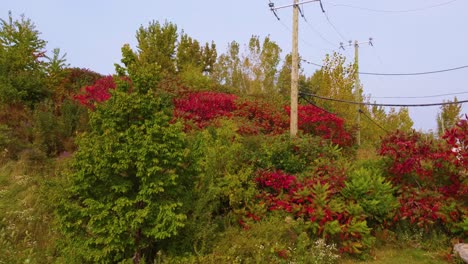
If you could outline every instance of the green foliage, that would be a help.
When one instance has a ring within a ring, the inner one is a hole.
[[[440,113],[437,118],[437,123],[438,135],[443,135],[445,132],[445,130],[450,129],[455,126],[458,121],[460,120],[461,115],[461,109],[462,105],[460,104],[456,104],[457,101],[458,102],[457,98],[455,97],[453,101],[447,101],[450,102],[454,102],[455,104],[451,104],[443,105],[440,108]]]
[[[223,256],[231,263],[300,263],[327,264],[338,263],[340,257],[337,249],[334,244],[327,244],[323,239],[311,239],[304,228],[304,223],[300,221],[296,221],[289,217],[285,217],[279,214],[249,225],[249,229],[230,228],[223,234],[215,246],[213,255]]]
[[[118,86],[111,98],[90,114],[90,131],[81,136],[78,143],[79,148],[74,157],[73,172],[69,175],[71,184],[57,211],[60,219],[61,228],[68,243],[64,251],[69,259],[96,262],[114,262],[132,258],[138,260],[152,258],[152,250],[161,240],[176,235],[187,217],[181,212],[183,188],[179,183],[184,182],[184,161],[187,154],[186,144],[181,124],[170,124],[171,117],[164,113],[162,98],[157,98],[151,93],[140,93],[146,89],[137,89],[132,93],[126,93],[127,87]]]
[[[259,37],[254,35],[250,39],[246,49],[246,54],[241,54],[239,44],[234,41],[229,45],[227,53],[221,55],[215,67],[214,78],[219,83],[235,89],[240,93],[252,95],[267,94],[270,96],[277,94],[276,83],[277,68],[280,61],[281,48],[277,44],[268,37],[265,37],[262,42]]]
[[[243,209],[256,193],[255,185],[252,179],[253,169],[248,162],[250,157],[244,147],[242,139],[236,132],[235,124],[228,120],[224,120],[219,128],[211,127],[195,135],[191,141],[194,162],[191,166],[196,169],[198,175],[195,179],[194,188],[190,197],[191,201],[187,202],[187,209],[189,213],[187,227],[177,241],[183,241],[188,245],[184,246],[199,254],[205,254],[211,252],[215,237],[222,231],[229,222],[236,220],[239,214],[245,213]]]
[[[339,147],[323,140],[322,138],[309,135],[301,135],[301,136],[291,140],[288,134],[274,137],[267,137],[260,141],[261,145],[260,144],[261,151],[256,159],[258,167],[273,170],[278,169],[290,173],[305,173],[321,166],[323,161],[328,164],[337,160],[342,160],[342,153]]]
[[[13,19],[11,12],[9,12],[9,16],[7,20],[0,19],[0,103],[7,103],[20,102],[31,106],[45,98],[48,94],[45,81],[46,76],[45,65],[40,59],[44,57],[46,42],[39,37],[40,33],[35,29],[35,25],[31,21],[23,16],[18,20]]]
[[[141,26],[137,32],[136,37],[138,44],[138,56],[141,63],[146,64],[157,64],[164,73],[175,73],[175,64],[176,46],[178,37],[177,30],[177,25],[167,22],[162,25],[159,22],[153,21],[146,27]]]
[[[56,164],[47,160],[45,154],[33,150],[22,153],[18,161],[10,161],[6,162],[0,166],[0,263],[51,263],[54,258],[55,243],[57,235],[49,198],[51,193],[56,193],[57,189],[46,188],[46,183],[53,172]]]
[[[398,201],[394,195],[395,189],[390,182],[383,177],[380,171],[363,168],[358,168],[350,173],[345,181],[345,185],[341,192],[345,199],[349,201],[355,201],[364,211],[368,219],[381,225],[384,221],[391,220],[398,206]]]
[[[211,73],[217,58],[216,46],[213,41],[210,46],[207,42],[204,47],[203,45],[202,47],[198,41],[193,39],[186,34],[182,32],[180,40],[177,46],[176,63],[178,72],[185,72],[189,68],[197,68],[200,74],[205,73]]]

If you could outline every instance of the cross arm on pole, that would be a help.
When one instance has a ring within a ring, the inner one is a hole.
[[[296,4],[292,4],[286,5],[275,7],[270,5],[271,10],[275,11],[281,9],[294,6],[297,5],[298,5],[314,2],[320,2],[320,0],[307,0],[300,2]]]

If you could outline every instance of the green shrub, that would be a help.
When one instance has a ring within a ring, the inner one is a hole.
[[[395,189],[390,182],[389,182],[382,176],[378,170],[374,170],[363,168],[358,168],[350,173],[345,182],[345,186],[341,191],[342,196],[349,201],[355,201],[358,205],[362,207],[367,217],[369,224],[373,223],[382,224],[384,221],[392,219],[399,205],[397,200],[394,195]]]
[[[258,222],[251,222],[248,229],[231,228],[227,230],[217,242],[214,249],[213,255],[223,256],[232,263],[314,263],[327,264],[338,263],[339,257],[338,251],[336,246],[332,244],[328,244],[322,239],[310,239],[303,221],[299,220],[294,220],[289,216],[278,213]]]

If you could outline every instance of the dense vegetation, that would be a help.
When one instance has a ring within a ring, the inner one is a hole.
[[[138,48],[123,45],[121,64],[116,64],[116,76],[103,76],[90,70],[70,67],[58,48],[47,56],[46,44],[31,21],[23,17],[16,21],[10,13],[7,20],[0,20],[0,263],[339,263],[341,258],[371,259],[379,246],[389,245],[439,251],[441,259],[451,260],[450,243],[465,240],[468,231],[467,186],[468,120],[460,118],[460,107],[442,107],[438,135],[413,131],[407,109],[385,111],[377,107],[362,107],[361,111],[382,125],[383,129],[371,123],[361,123],[363,146],[356,146],[354,136],[357,127],[355,113],[349,105],[317,100],[301,101],[299,108],[299,136],[293,139],[289,135],[288,83],[290,79],[290,56],[286,55],[280,68],[280,48],[272,39],[253,36],[243,52],[237,42],[230,43],[227,52],[218,56],[215,43],[201,44],[169,23],[152,22],[137,31]],[[302,91],[353,101],[358,90],[362,102],[366,100],[361,87],[353,87],[353,65],[347,65],[339,53],[325,57],[323,67],[311,76],[300,75],[300,86]]]

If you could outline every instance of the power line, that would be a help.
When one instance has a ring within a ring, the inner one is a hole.
[[[468,90],[464,92],[450,93],[433,95],[419,96],[405,96],[407,97],[399,96],[390,96],[376,97],[372,96],[371,98],[382,99],[414,99],[427,98],[431,98],[447,96],[463,94],[468,94]]]
[[[467,103],[468,101],[468,100],[465,100],[454,102],[430,103],[422,104],[385,104],[375,103],[359,102],[346,100],[330,98],[308,93],[304,93],[302,92],[299,94],[309,96],[325,100],[337,102],[350,104],[357,105],[376,106],[389,107],[423,107],[438,106],[447,105],[460,104]]]
[[[367,72],[361,72],[360,70],[359,74],[366,75],[387,76],[409,76],[426,75],[454,71],[463,69],[468,68],[468,65],[464,65],[460,66],[451,68],[438,70],[421,72],[403,73],[387,73]],[[301,59],[308,64],[313,65],[320,67],[324,66],[317,63],[310,62],[304,59]]]
[[[327,13],[324,8],[322,1],[321,0],[319,1],[320,5],[321,9],[322,9],[322,13],[325,15],[326,19],[328,22],[332,27],[336,33],[340,36],[343,41],[345,41],[346,38],[343,35],[331,21]]]
[[[300,60],[308,64],[320,67],[323,67],[323,65],[311,62],[304,59],[302,59]]]
[[[331,45],[331,46],[335,46],[335,44],[323,36],[323,34],[322,34],[316,29],[312,25],[305,17],[303,13],[301,13],[304,20],[310,29],[316,34],[325,42]]]
[[[365,117],[375,125],[384,131],[384,132],[389,133],[389,131],[384,128],[378,123],[367,115],[360,109],[359,108],[359,113]]]
[[[452,71],[468,68],[468,65],[464,65],[462,66],[439,70],[429,71],[423,72],[403,73],[385,73],[365,72],[359,72],[359,74],[367,75],[371,75],[390,76],[406,76],[425,75],[439,73],[447,72]]]
[[[300,98],[304,99],[305,101],[311,105],[315,106],[316,107],[329,114],[333,115],[338,116],[338,115],[327,110],[318,106],[308,99],[301,93],[298,94],[300,94]]]
[[[448,5],[452,3],[458,1],[456,0],[451,0],[441,3],[437,4],[419,8],[408,9],[400,10],[392,10],[376,9],[364,7],[345,4],[338,4],[330,2],[326,2],[329,4],[336,7],[346,7],[356,9],[373,12],[386,13],[405,13],[422,11],[442,6]]]
[[[277,12],[276,13],[276,8],[274,7],[274,3],[270,2],[269,5],[270,8],[274,15],[277,19],[280,24],[290,33],[292,33],[292,31],[280,18]],[[316,45],[312,44],[301,37],[299,37],[299,40],[304,44],[313,48],[318,48],[326,52],[330,52],[334,50],[325,49]],[[313,30],[325,41],[330,42],[323,37],[324,36],[314,29],[306,19],[304,15],[303,17],[306,22],[311,28]]]

